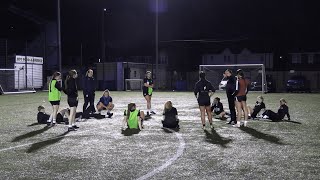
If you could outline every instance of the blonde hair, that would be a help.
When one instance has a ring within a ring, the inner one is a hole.
[[[173,106],[172,107],[172,102],[171,101],[167,101],[164,106],[164,113],[171,110]]]
[[[70,78],[74,78],[72,77],[77,74],[77,72],[74,68],[72,71],[71,69],[68,73],[67,77],[66,78],[65,85],[65,89],[69,88],[68,87],[68,82]]]
[[[109,97],[110,96],[110,92],[107,88],[103,93],[102,96],[104,96],[105,92],[108,92]]]
[[[261,99],[263,103],[264,99],[263,96],[258,96],[257,98]]]
[[[280,102],[286,103],[285,104],[288,102],[283,98],[282,99],[281,97]]]
[[[88,75],[91,71],[92,72],[94,71],[92,69],[88,69],[85,76],[88,77]]]

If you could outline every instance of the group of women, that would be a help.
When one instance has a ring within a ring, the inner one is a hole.
[[[52,76],[52,78],[49,84],[49,95],[48,99],[52,106],[53,111],[47,122],[48,126],[53,126],[56,124],[61,98],[61,90],[67,95],[67,102],[69,106],[68,125],[68,131],[74,131],[79,128],[76,124],[75,118],[76,114],[76,110],[78,105],[79,99],[78,93],[77,80],[78,74],[76,70],[70,70],[67,75],[63,87],[62,80],[62,74],[59,72],[55,72]],[[84,86],[83,90],[84,96],[84,100],[83,113],[91,114],[96,112],[94,104],[95,92],[95,84],[93,76],[93,72],[90,68],[86,73],[84,80]],[[108,110],[107,114],[109,118],[113,115],[110,111],[112,110],[114,106],[112,103],[112,99],[109,94],[109,90],[105,90],[96,107],[99,112],[102,110]]]
[[[78,90],[76,80],[78,76],[76,70],[70,70],[65,81],[64,88],[62,85],[61,76],[61,72],[55,72],[49,84],[49,100],[53,109],[52,114],[48,120],[48,124],[52,125],[56,124],[56,120],[61,98],[61,90],[67,95],[67,101],[70,108],[70,111],[68,119],[69,123],[68,127],[68,131],[75,131],[78,127],[75,123],[75,115],[79,100],[78,95]],[[222,74],[228,78],[227,89],[227,94],[231,118],[231,122],[235,127],[246,126],[250,110],[253,118],[257,115],[255,111],[248,109],[246,102],[250,82],[245,78],[244,73],[241,69],[237,70],[236,77],[232,77],[232,71],[228,69]],[[151,100],[154,84],[151,72],[147,71],[144,79],[143,90],[143,95],[146,101],[147,107],[146,114],[138,109],[137,108],[135,103],[129,103],[127,108],[124,113],[124,123],[123,127],[127,127],[135,129],[143,129],[143,120],[156,113],[151,108]],[[206,113],[210,124],[210,128],[214,128],[212,124],[212,113],[213,109],[220,110],[220,114],[214,114],[222,117],[226,114],[221,114],[223,108],[219,98],[214,101],[216,105],[211,106],[210,97],[214,94],[215,90],[211,83],[206,79],[206,75],[204,72],[200,72],[199,76],[200,80],[195,85],[194,93],[197,99],[201,116],[202,128],[205,129],[205,115]],[[94,106],[95,92],[95,84],[93,76],[93,72],[90,68],[86,73],[84,80],[83,87],[84,102],[83,109],[83,113],[87,113],[91,114],[95,113],[97,108],[98,112],[103,110],[107,111],[108,118],[112,117],[113,113],[109,112],[114,108],[109,90],[105,90],[102,96],[96,106]],[[164,127],[175,128],[179,127],[179,122],[177,110],[172,105],[172,101],[165,102],[165,107],[163,112],[164,118],[162,122]],[[271,111],[266,111],[264,117],[278,118],[278,114]],[[280,106],[284,109],[282,114],[289,114],[287,106]],[[286,104],[285,100],[281,100],[282,104]],[[244,121],[240,121],[242,117],[244,117]],[[234,110],[236,106],[237,114]]]

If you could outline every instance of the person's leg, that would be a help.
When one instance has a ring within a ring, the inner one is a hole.
[[[75,126],[75,121],[76,107],[70,107],[69,123],[68,129],[71,130],[76,130],[72,127]]]
[[[205,108],[208,118],[210,125],[211,128],[213,128],[212,121],[212,116],[211,107],[209,106],[205,106]]]
[[[109,112],[114,108],[114,104],[110,104],[109,102],[109,104],[106,109],[107,109],[107,113],[109,119],[110,118],[113,116],[113,113]]]
[[[242,116],[242,112],[241,103],[237,101],[235,101],[235,104],[237,112],[236,121],[237,119],[237,125],[236,123],[237,127],[240,127],[240,121]]]
[[[91,113],[95,113],[96,111],[94,105],[95,94],[93,93],[90,97],[89,102],[90,104],[89,109]]]
[[[205,126],[205,106],[199,106],[200,111],[201,115],[201,120],[203,128],[204,130]]]
[[[82,112],[85,113],[87,111],[87,107],[89,103],[89,95],[87,98],[86,95],[84,95],[84,99],[83,110]]]
[[[140,115],[141,121],[140,119],[141,128],[144,128],[143,122],[145,118],[145,116],[144,111],[140,111]]]
[[[233,122],[235,123],[237,122],[236,119],[235,102],[234,96],[230,95],[228,95],[228,102],[230,113],[231,119],[229,123]]]
[[[221,119],[225,119],[225,115],[226,115],[225,111],[222,111],[219,115]]]
[[[151,97],[148,95],[146,95],[145,98],[147,102],[147,115],[151,114],[150,113],[151,105]]]
[[[248,110],[246,101],[242,101],[241,104],[242,108],[244,112],[244,126],[248,125],[247,124],[248,118]]]
[[[53,105],[53,108],[52,121],[53,126],[56,122],[57,114],[59,109],[59,105]]]
[[[98,112],[101,112],[103,110],[103,106],[102,102],[99,102],[96,107]]]

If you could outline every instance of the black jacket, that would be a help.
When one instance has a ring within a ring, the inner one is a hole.
[[[77,98],[78,96],[78,91],[76,81],[74,78],[70,77],[67,81],[66,79],[66,84],[65,91],[63,91],[67,94],[68,98]]]
[[[195,86],[194,92],[195,96],[200,97],[208,97],[209,95],[208,96],[209,91],[215,92],[215,90],[211,83],[209,81],[205,79],[202,79],[198,81]]]
[[[95,92],[95,79],[92,77],[85,76],[83,80],[83,94],[85,95],[94,94]]]
[[[231,76],[226,78],[228,79],[226,86],[226,91],[227,95],[233,95],[235,93],[236,87],[236,77],[232,75]]]

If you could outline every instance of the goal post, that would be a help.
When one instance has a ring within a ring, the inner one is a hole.
[[[23,68],[17,68],[15,69],[0,69],[0,94],[11,94],[28,93],[32,93],[36,92],[33,86],[33,81],[27,76],[26,78],[25,71]]]
[[[143,83],[143,79],[125,79],[125,91],[142,91]]]
[[[199,71],[202,71],[206,73],[207,78],[213,85],[217,90],[224,90],[225,88],[226,82],[224,78],[223,79],[223,74],[226,69],[230,69],[232,70],[234,75],[235,75],[237,69],[241,69],[244,71],[245,77],[251,81],[250,91],[256,91],[264,93],[268,92],[267,91],[266,73],[264,64],[229,64],[227,65],[200,65],[199,67]]]

